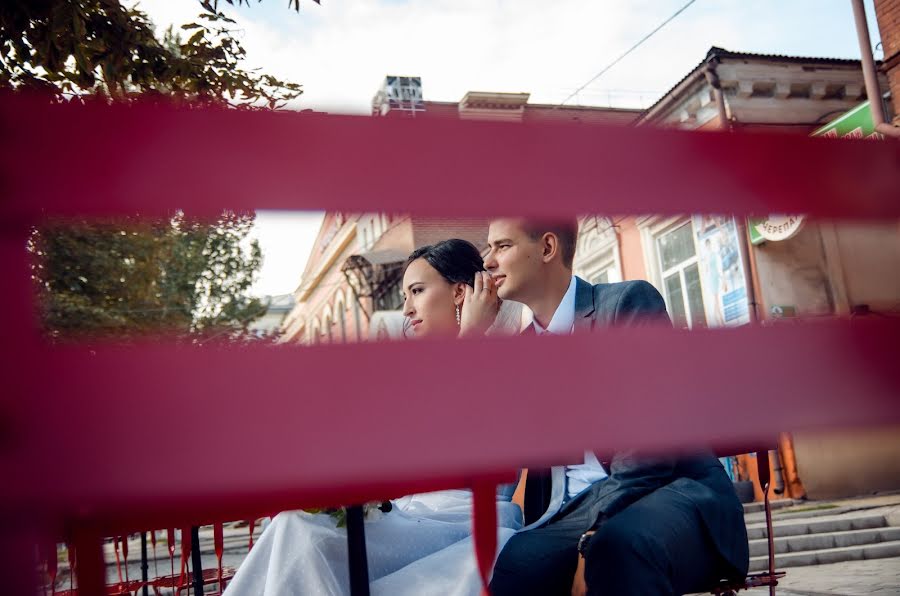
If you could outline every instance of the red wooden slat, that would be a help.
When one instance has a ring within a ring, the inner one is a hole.
[[[50,106],[13,97],[0,98],[0,116],[5,138],[0,148],[0,176],[4,181],[4,210],[7,217],[18,214],[28,219],[47,213],[166,213],[177,207],[192,212],[218,213],[222,207],[404,212],[446,216],[514,214],[555,216],[564,213],[712,213],[759,214],[792,212],[835,217],[900,217],[900,143],[821,139],[763,133],[734,134],[561,123],[520,123],[387,119],[365,117],[179,109],[156,107]],[[47,138],[77,139],[77,152],[70,143],[46,143]],[[386,138],[392,147],[405,147],[402,159],[386,147]],[[416,193],[397,192],[398,181]],[[96,166],[102,155],[102,176]]]
[[[223,526],[222,522],[217,522],[213,524],[214,538],[214,548],[217,559],[217,576],[219,591],[220,593],[224,591],[223,580],[223,572],[222,561],[224,546]]]
[[[715,446],[762,443],[776,431],[891,424],[900,421],[900,373],[892,360],[900,334],[899,322],[679,333],[656,329],[577,337],[309,348],[178,350],[165,345],[118,349],[41,348],[33,332],[23,241],[28,225],[47,213],[162,213],[175,207],[211,215],[226,206],[408,212],[436,215],[555,215],[581,212],[736,213],[803,212],[821,216],[900,217],[900,145],[892,141],[859,143],[758,134],[750,136],[550,124],[390,120],[154,108],[51,107],[7,97],[0,99],[2,212],[6,226],[0,230],[0,272],[11,287],[0,296],[0,322],[17,344],[0,362],[5,385],[0,402],[5,421],[0,476],[18,480],[0,496],[0,509],[35,518],[47,514],[74,521],[84,593],[101,593],[104,568],[98,535],[162,525],[252,517],[254,512],[379,499],[407,492],[463,485],[473,477],[497,475],[519,466],[563,462],[587,448],[603,451],[625,446],[662,450],[703,443]],[[164,428],[197,441],[218,457],[203,469],[185,464],[183,446],[137,444],[126,454],[107,449]],[[252,147],[253,159],[242,168],[215,168],[240,146]],[[257,441],[232,445],[212,429],[247,427]],[[591,370],[591,376],[545,374],[548,356],[572,370]],[[416,149],[400,160],[384,147],[384,139]],[[339,410],[345,440],[336,441],[329,421]],[[424,382],[447,378],[448,367],[465,373],[460,383]],[[79,151],[46,138],[79,138]],[[373,462],[372,444],[392,456]],[[753,401],[755,407],[734,417],[736,405]],[[400,179],[418,195],[395,192]],[[387,402],[390,424],[374,408]],[[284,469],[283,453],[295,454],[290,471]],[[104,156],[104,176],[96,173],[97,155]],[[541,430],[541,444],[527,440]]]
[[[482,596],[489,596],[488,587],[497,549],[497,518],[496,485],[488,482],[475,482],[472,487],[473,495],[473,534],[476,558],[483,586]]]
[[[900,370],[893,358],[900,335],[900,320],[883,319],[850,323],[685,332],[657,329],[612,330],[589,336],[320,346],[188,349],[156,344],[129,348],[52,348],[18,364],[28,382],[9,423],[18,430],[17,457],[0,460],[0,475],[20,479],[0,495],[0,502],[72,515],[80,507],[124,532],[165,525],[166,520],[200,523],[253,517],[254,512],[377,500],[411,491],[461,486],[478,474],[507,473],[519,466],[567,461],[587,447],[602,452],[625,446],[664,449],[700,443],[721,446],[766,444],[776,431],[880,425],[900,422]],[[189,436],[216,456],[195,467],[173,465],[185,456],[178,442],[134,443],[126,454],[107,448],[136,436],[151,436],[162,427],[176,436]],[[235,443],[220,428],[245,428],[256,440]],[[591,371],[590,376],[547,371],[547,356],[566,364],[565,371]],[[432,382],[447,377],[449,363],[463,373],[457,382]],[[391,456],[372,461],[372,445]],[[734,411],[742,402],[755,404],[736,417]],[[335,424],[339,416],[342,440],[335,440]]]

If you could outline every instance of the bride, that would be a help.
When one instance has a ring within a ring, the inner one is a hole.
[[[482,591],[471,534],[472,518],[472,491],[460,489],[405,496],[393,501],[390,512],[371,511],[365,523],[368,566],[373,596],[428,595],[475,596]],[[504,313],[497,317],[501,305],[490,277],[483,269],[481,254],[471,243],[455,238],[414,250],[407,260],[403,281],[404,313],[415,338],[468,336],[517,330],[516,315]],[[308,595],[339,596],[350,593],[346,532],[330,514],[289,511],[275,516],[243,563],[226,591],[226,596],[255,595]],[[521,509],[511,501],[513,485],[499,487],[497,497],[498,531],[498,552],[522,524]]]

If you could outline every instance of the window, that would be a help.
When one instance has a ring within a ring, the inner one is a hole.
[[[337,327],[337,335],[340,339],[341,343],[347,343],[346,318],[346,301],[343,293],[339,290],[337,293],[335,300],[334,313],[335,324]]]
[[[345,315],[345,309],[342,303],[339,307],[340,309],[337,314],[337,323],[339,327],[340,336],[342,344],[347,342],[346,324]]]
[[[689,221],[682,225],[662,235],[657,238],[657,252],[662,279],[665,298],[671,315],[676,326],[707,326],[700,281],[699,267],[694,239],[693,225]]]
[[[324,326],[323,335],[323,339],[327,340],[328,343],[333,343],[334,339],[333,334],[333,323],[330,315],[326,315],[324,318],[323,328]]]
[[[315,345],[321,343],[321,329],[320,324],[318,318],[315,318],[310,328],[311,333],[309,339],[311,344]]]

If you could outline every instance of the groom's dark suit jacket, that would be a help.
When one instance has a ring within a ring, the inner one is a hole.
[[[599,519],[610,518],[644,496],[664,488],[679,494],[694,503],[712,540],[723,559],[729,563],[737,575],[746,574],[749,561],[748,545],[742,506],[737,498],[732,484],[719,461],[710,452],[672,459],[636,457],[633,452],[618,452],[605,467],[610,475],[592,494]],[[611,326],[637,326],[657,324],[670,324],[662,296],[650,283],[639,281],[592,285],[576,277],[575,332]],[[552,488],[549,474],[529,471],[525,491],[525,524],[531,524],[546,512]],[[532,326],[522,333],[535,333]],[[564,515],[569,502],[559,510]]]

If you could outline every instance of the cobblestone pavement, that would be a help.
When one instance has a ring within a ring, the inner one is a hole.
[[[779,585],[776,592],[777,596],[900,596],[900,557],[870,560],[842,562],[833,564],[791,568],[787,569],[787,575]],[[758,588],[741,594],[760,596],[768,593],[768,588]]]

